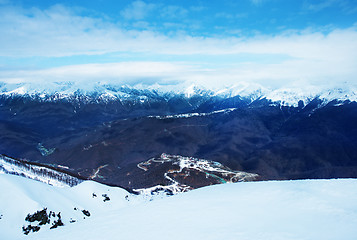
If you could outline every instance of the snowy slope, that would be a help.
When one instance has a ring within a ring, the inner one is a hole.
[[[227,108],[229,109],[224,109],[210,112],[204,113],[188,113],[172,115],[154,116],[148,116],[149,118],[164,119],[170,119],[185,118],[196,117],[209,116],[215,114],[225,113],[229,113],[237,109],[235,108]]]
[[[49,239],[53,240],[60,239],[74,240],[81,239],[189,239],[265,239],[288,239],[336,239],[353,240],[357,234],[357,179],[285,181],[256,182],[216,185],[199,189],[186,193],[152,201],[145,201],[134,196],[126,197],[128,193],[122,189],[109,187],[89,181],[84,182],[73,188],[59,188],[16,176],[0,175],[0,184],[2,192],[0,198],[0,239]],[[62,212],[65,225],[52,230],[45,228],[36,233],[31,233],[27,236],[23,235],[20,229],[27,213],[44,208]],[[92,214],[89,218],[83,219],[81,212],[72,210],[76,207],[89,210]],[[99,196],[103,193],[107,193],[112,200],[104,203],[102,197],[92,198],[93,191]],[[68,224],[69,217],[76,218],[77,222]]]
[[[0,154],[0,173],[4,173],[23,176],[24,177],[32,179],[49,184],[50,185],[61,187],[70,186],[74,186],[82,182],[82,180],[64,173],[42,166],[38,166],[31,164],[18,160],[10,158]]]
[[[86,181],[75,187],[66,187],[62,188],[48,185],[44,183],[25,178],[18,176],[4,174],[0,174],[0,184],[1,188],[0,201],[0,239],[6,239],[8,240],[25,238],[42,232],[55,231],[55,229],[49,229],[52,224],[42,226],[39,232],[35,233],[31,233],[26,237],[22,232],[22,226],[27,226],[29,223],[24,220],[26,216],[44,208],[57,213],[61,214],[63,223],[66,224],[62,228],[72,225],[80,226],[81,222],[88,220],[95,216],[107,211],[116,211],[126,206],[130,202],[125,197],[130,194],[123,189],[110,187],[91,181]],[[89,217],[85,216],[81,210],[88,210],[92,216]],[[103,193],[110,197],[110,201],[104,201]],[[97,197],[93,197],[94,192]],[[73,220],[77,222],[69,223]]]

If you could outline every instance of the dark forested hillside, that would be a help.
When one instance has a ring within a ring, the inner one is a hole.
[[[262,98],[253,101],[237,97],[230,98],[210,97],[202,95],[188,99],[183,97],[173,96],[167,99],[155,97],[143,102],[131,100],[123,101],[81,103],[80,101],[42,101],[26,98],[1,98],[0,111],[0,153],[19,158],[24,158],[30,161],[65,166],[72,172],[107,183],[130,187],[128,174],[137,168],[137,164],[164,153],[201,158],[219,162],[232,169],[259,174],[262,179],[290,179],[315,178],[357,177],[357,102],[344,102],[332,101],[327,104],[316,98],[305,106],[302,102],[296,107],[287,107]]]

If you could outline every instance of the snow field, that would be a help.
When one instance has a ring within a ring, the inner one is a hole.
[[[3,194],[18,196],[12,201],[7,201],[2,193],[0,199],[0,214],[5,215],[0,221],[0,239],[67,239],[137,239],[230,239],[234,240],[263,239],[285,240],[306,239],[338,239],[349,240],[356,239],[357,233],[357,179],[311,180],[254,182],[247,182],[217,185],[203,188],[170,197],[148,201],[143,198],[131,196],[128,202],[124,197],[128,194],[124,189],[108,187],[91,181],[84,182],[73,188],[58,188],[15,176],[5,175],[0,175],[0,184]],[[61,211],[65,215],[72,215],[74,205],[88,210],[93,214],[89,218],[70,224],[65,222],[65,226],[53,230],[45,229],[25,236],[20,232],[20,227],[8,229],[9,225],[19,225],[23,223],[25,215],[38,207],[47,206],[50,210]],[[103,192],[107,192],[112,201],[103,202],[100,196]],[[92,198],[92,192],[99,193],[97,198]],[[10,218],[6,217],[11,213],[17,213]],[[17,230],[16,234],[12,231]]]

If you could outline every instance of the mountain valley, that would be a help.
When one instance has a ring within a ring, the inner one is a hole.
[[[332,100],[316,96],[308,101],[296,100],[296,104],[285,106],[282,101],[273,101],[266,98],[262,90],[238,91],[234,94],[222,90],[219,94],[211,91],[195,88],[179,93],[121,87],[120,91],[126,94],[124,98],[101,100],[101,94],[84,95],[75,93],[72,97],[43,99],[39,94],[32,93],[10,94],[6,92],[0,96],[0,122],[1,136],[0,153],[31,162],[45,164],[79,175],[86,179],[92,179],[103,183],[120,186],[133,190],[156,186],[160,181],[151,181],[144,177],[144,171],[138,169],[137,165],[152,158],[159,158],[164,153],[209,160],[220,163],[234,171],[241,171],[259,175],[260,180],[353,177],[357,177],[357,164],[355,160],[357,155],[357,102],[344,99],[355,94],[345,95],[346,91],[341,91],[339,96]],[[164,170],[154,170],[163,177]],[[65,96],[58,91],[57,96]]]

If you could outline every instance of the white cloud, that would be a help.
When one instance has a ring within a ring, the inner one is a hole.
[[[263,3],[267,1],[268,0],[250,0],[254,5],[259,6],[263,4]]]
[[[330,7],[336,3],[342,2],[338,0],[325,0],[325,1],[318,3],[312,2],[314,3],[305,3],[307,9],[309,10],[316,11],[320,11],[326,8]]]
[[[202,6],[192,6],[188,9],[194,12],[200,12],[206,9],[206,7]]]
[[[68,81],[72,81],[84,83],[95,82],[107,82],[119,84],[135,84],[139,83],[148,84],[155,82],[169,84],[175,84],[179,82],[193,83],[210,88],[219,88],[232,85],[238,82],[251,82],[258,83],[266,87],[275,88],[288,85],[298,85],[302,86],[307,84],[316,85],[327,85],[344,82],[349,82],[356,85],[356,81],[357,71],[355,65],[357,58],[352,58],[344,60],[337,56],[336,60],[331,58],[324,60],[311,58],[307,59],[302,58],[292,59],[273,64],[249,62],[237,63],[216,67],[208,67],[196,62],[126,62],[102,64],[89,64],[68,66],[39,70],[15,71],[4,71],[1,73],[0,82],[10,82],[14,83],[25,82],[46,82],[51,81],[55,82]]]
[[[149,4],[142,1],[133,1],[128,7],[122,11],[121,10],[121,15],[125,18],[131,20],[140,20],[145,18],[150,12],[156,8],[156,5],[154,4],[149,3]]]
[[[107,53],[124,52],[128,54],[135,53],[142,53],[149,56],[147,62],[128,62],[118,59],[119,63],[78,65],[40,70],[16,71],[0,71],[0,81],[29,81],[50,80],[66,81],[76,79],[83,81],[94,81],[103,80],[124,82],[155,78],[161,81],[189,81],[211,86],[232,84],[237,81],[252,81],[273,86],[300,81],[314,82],[318,84],[337,81],[357,81],[357,31],[356,26],[346,29],[329,30],[327,34],[311,29],[304,31],[288,31],[274,36],[266,35],[259,35],[247,38],[193,37],[183,33],[174,35],[170,37],[153,31],[143,31],[127,30],[120,25],[111,23],[101,19],[81,16],[62,6],[58,5],[46,10],[9,8],[0,10],[0,56],[7,57],[14,59],[33,56],[54,57],[80,55],[97,55]],[[207,58],[228,59],[232,56],[236,56],[233,61],[226,60],[222,63],[219,61],[207,64]],[[158,55],[165,56],[168,62],[160,62],[150,61],[150,55],[155,59]],[[264,55],[268,61],[253,60],[248,57],[256,55]],[[269,61],[269,58],[273,59],[277,56],[288,56],[278,61]],[[140,26],[145,26],[146,22],[142,21]],[[142,15],[134,15],[136,19]]]
[[[185,9],[185,8],[178,6],[171,5],[169,6],[163,7],[160,11],[162,16],[165,18],[183,18],[188,14],[188,10]]]
[[[172,76],[177,75],[184,70],[188,70],[188,68],[180,65],[181,64],[173,64],[165,62],[121,62],[123,63],[93,64],[74,65],[54,68],[38,70],[12,71],[3,71],[0,81],[11,83],[31,82],[46,81],[47,79],[51,79],[51,81],[58,82],[73,81],[73,79],[80,82],[91,81],[113,81],[119,83],[128,83],[142,79],[156,78],[166,81],[174,80],[175,79],[170,79]]]

